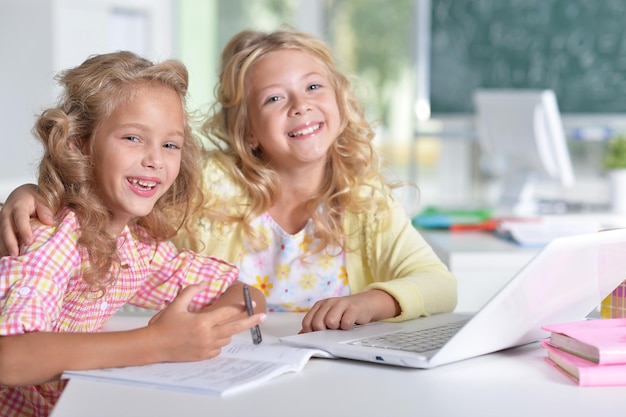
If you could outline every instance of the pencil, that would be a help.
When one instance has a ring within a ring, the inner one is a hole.
[[[249,291],[248,285],[244,283],[243,291],[245,304],[248,316],[252,316],[254,313],[252,302]],[[256,345],[262,343],[262,337],[259,325],[256,325],[250,329],[253,342]]]

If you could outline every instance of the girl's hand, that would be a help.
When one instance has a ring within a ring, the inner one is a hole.
[[[54,332],[38,331],[0,337],[0,385],[35,385],[59,379],[64,370],[98,369],[111,367],[134,366],[160,362],[192,361],[206,359],[218,355],[222,347],[228,343],[232,335],[248,329],[264,320],[265,314],[258,314],[248,317],[241,305],[228,305],[212,311],[196,313],[188,312],[189,305],[196,294],[205,289],[205,285],[193,285],[183,290],[173,302],[152,319],[147,326],[131,330],[107,332]]]
[[[185,288],[170,305],[152,318],[148,327],[155,332],[155,341],[161,348],[162,357],[158,361],[191,361],[207,359],[217,356],[223,347],[229,343],[233,335],[249,329],[265,320],[265,314],[258,314],[248,317],[242,304],[238,303],[223,306],[210,310],[196,313],[188,311],[188,307],[194,297],[206,288],[206,284],[196,284]]]
[[[381,290],[371,290],[357,294],[346,296],[326,299],[316,302],[303,319],[301,333],[327,329],[341,329],[346,330],[350,329],[355,325],[366,324],[370,322],[384,319],[396,316],[401,312],[398,304],[392,296]]]
[[[30,223],[31,216],[36,216],[40,222],[49,225],[53,225],[53,215],[51,210],[46,204],[43,198],[38,194],[36,185],[30,184],[26,184],[17,188],[10,194],[0,212],[0,256],[11,255],[15,256],[19,254],[19,241],[24,244],[30,244],[32,237],[32,231]]]

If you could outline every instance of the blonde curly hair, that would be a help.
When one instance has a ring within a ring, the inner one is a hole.
[[[330,246],[339,247],[346,251],[343,226],[343,213],[347,210],[354,212],[374,212],[388,208],[387,197],[391,191],[383,177],[380,159],[373,145],[375,132],[366,119],[364,111],[352,92],[349,80],[337,69],[331,52],[324,42],[304,33],[297,32],[288,28],[269,33],[247,30],[239,33],[230,40],[221,54],[221,70],[216,88],[216,100],[206,121],[202,127],[202,132],[216,148],[206,156],[218,159],[245,194],[224,201],[225,196],[213,195],[203,215],[222,224],[235,223],[241,224],[253,248],[262,249],[267,245],[262,236],[258,236],[250,225],[252,220],[268,210],[280,196],[281,188],[277,173],[263,158],[263,154],[252,148],[248,140],[249,125],[246,105],[247,99],[246,77],[251,67],[260,59],[275,51],[292,49],[308,53],[322,64],[335,92],[341,120],[340,134],[329,150],[323,182],[319,191],[308,200],[305,207],[313,221],[320,244],[309,253],[319,252]],[[222,209],[233,205],[241,208],[233,212]]]
[[[56,213],[66,208],[75,212],[80,223],[80,233],[78,244],[86,250],[89,256],[89,264],[82,277],[94,292],[103,295],[107,287],[115,280],[119,261],[117,254],[117,237],[110,234],[111,212],[99,197],[90,150],[99,124],[121,104],[132,100],[138,89],[152,86],[165,87],[176,92],[184,107],[188,86],[188,72],[183,64],[173,59],[156,64],[131,52],[122,51],[92,56],[80,65],[60,73],[56,78],[64,89],[57,106],[43,111],[33,130],[44,145],[44,154],[40,163],[38,183],[40,192]],[[131,221],[145,228],[149,236],[156,240],[171,239],[184,226],[191,213],[203,203],[199,164],[200,145],[192,133],[189,117],[185,112],[184,144],[182,148],[180,172],[172,186],[156,203],[149,215]]]

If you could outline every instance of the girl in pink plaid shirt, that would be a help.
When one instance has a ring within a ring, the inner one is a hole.
[[[35,224],[32,243],[22,248],[20,255],[0,258],[0,416],[47,416],[64,387],[62,371],[147,364],[156,362],[200,360],[216,356],[232,335],[258,324],[266,316],[262,313],[247,317],[244,311],[237,268],[223,261],[188,251],[179,252],[168,240],[187,223],[187,217],[203,203],[198,163],[200,148],[192,134],[185,108],[188,75],[182,63],[171,60],[156,65],[127,51],[94,56],[58,77],[66,90],[57,107],[44,111],[34,127],[45,148],[39,171],[39,185],[42,195],[58,215],[53,227]],[[98,332],[109,318],[126,303],[162,311],[144,328],[122,332]],[[259,312],[265,309],[264,297],[258,291],[253,294]]]

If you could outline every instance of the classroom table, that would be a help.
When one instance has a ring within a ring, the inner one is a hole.
[[[566,415],[570,417],[597,415],[619,415],[626,409],[626,387],[580,387],[545,363],[545,352],[535,343],[427,370],[411,369],[339,359],[312,358],[301,372],[281,375],[259,386],[224,397],[209,396],[106,383],[71,380],[53,412],[51,417],[92,417],[227,416],[231,417],[272,416],[377,416],[423,416],[436,417],[481,416],[508,417],[542,415]],[[263,333],[277,337],[297,332],[302,315],[298,313],[271,313],[262,327]],[[121,329],[125,320],[133,321],[137,318],[115,317]]]

